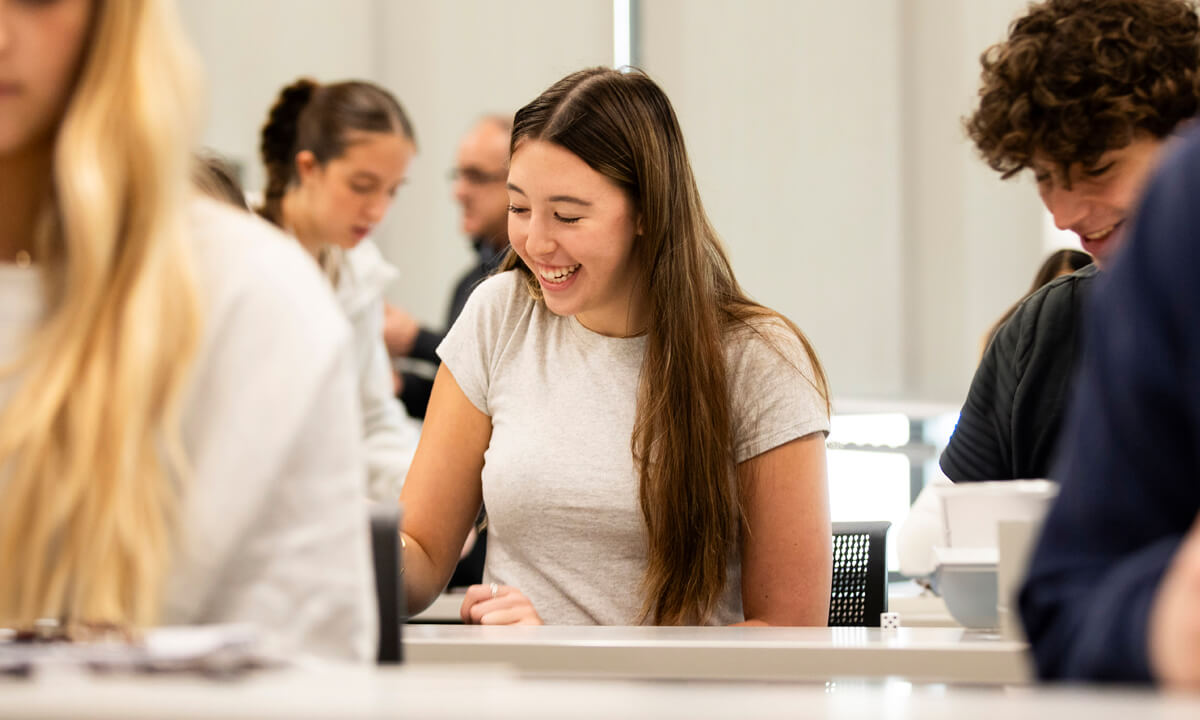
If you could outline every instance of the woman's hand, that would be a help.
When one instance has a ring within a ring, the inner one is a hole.
[[[460,612],[463,622],[469,624],[496,625],[543,625],[542,620],[529,600],[516,588],[494,584],[487,585],[473,585],[468,588]]]

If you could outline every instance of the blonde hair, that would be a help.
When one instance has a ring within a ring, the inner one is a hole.
[[[0,622],[24,626],[38,617],[140,626],[156,622],[173,541],[179,490],[187,469],[179,435],[181,398],[199,342],[201,326],[186,227],[187,182],[197,77],[171,5],[161,0],[97,1],[76,84],[57,133],[52,181],[34,241],[46,283],[47,311],[24,354],[3,373],[16,386],[0,417]]]

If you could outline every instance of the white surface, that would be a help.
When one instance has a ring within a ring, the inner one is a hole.
[[[998,546],[997,526],[1001,520],[1018,520],[1040,523],[1058,492],[1058,484],[1045,480],[1006,480],[986,482],[971,482],[936,486],[936,492],[940,496],[945,528],[945,544],[952,548],[989,548],[995,550]],[[995,562],[994,556],[989,562]]]
[[[1066,717],[1093,720],[1127,720],[1132,717],[1160,720],[1190,720],[1200,715],[1200,698],[1095,690],[989,689],[915,685],[898,681],[876,682],[846,679],[812,685],[745,683],[703,683],[600,681],[566,681],[519,678],[498,669],[410,668],[397,669],[337,669],[264,673],[239,682],[216,682],[195,678],[114,678],[46,677],[36,681],[11,680],[0,683],[0,716],[30,718],[302,718],[471,718],[492,720],[554,718],[804,718],[918,720],[1061,720]]]
[[[461,623],[460,609],[465,596],[464,592],[445,592],[440,594],[428,608],[412,617],[407,621],[419,623]]]
[[[1042,208],[1031,182],[1004,182],[978,158],[961,125],[977,96],[981,52],[999,39],[1028,1],[882,0],[867,3],[776,0],[734,3],[711,0],[656,0],[641,4],[641,64],[664,84],[677,107],[707,209],[729,246],[739,277],[751,295],[785,312],[810,333],[839,396],[907,398],[960,404],[979,356],[979,339],[990,324],[1024,291],[1042,258]]]
[[[905,596],[889,595],[889,610],[900,614],[902,627],[937,627],[956,628],[960,626],[950,615],[943,600],[929,590],[916,595]]]
[[[898,395],[904,386],[902,292],[904,255],[901,201],[901,130],[900,3],[895,0],[865,3],[776,0],[736,3],[711,0],[656,0],[640,4],[641,65],[664,86],[677,111],[705,206],[729,250],[739,280],[751,296],[791,317],[809,336],[821,356],[836,392],[875,397]]]
[[[996,635],[949,628],[906,628],[887,632],[865,628],[649,627],[507,627],[435,625],[409,625],[404,628],[405,659],[415,664],[446,663],[496,663],[512,665],[522,672],[535,675],[706,680],[728,679],[825,680],[839,676],[896,677],[925,682],[949,681],[978,684],[1007,684],[1027,682],[1031,677],[1026,644],[1002,639]]]
[[[899,583],[903,590],[889,594],[889,610],[900,613],[903,627],[960,627],[950,615],[942,599],[929,591],[922,591],[909,583]],[[424,611],[409,619],[411,623],[444,623],[457,624],[461,622],[460,610],[464,595],[460,592],[442,594]]]

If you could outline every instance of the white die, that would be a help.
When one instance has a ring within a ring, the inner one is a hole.
[[[900,628],[900,617],[899,613],[891,612],[883,612],[880,617],[880,627],[884,630],[894,630]]]

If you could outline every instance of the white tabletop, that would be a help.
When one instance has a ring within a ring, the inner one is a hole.
[[[437,667],[408,669],[337,669],[264,672],[242,680],[221,682],[187,677],[42,677],[35,680],[0,680],[0,717],[45,718],[303,718],[464,717],[488,720],[554,718],[797,718],[920,720],[1061,720],[1066,717],[1093,720],[1193,720],[1200,716],[1200,697],[1161,696],[1148,693],[1033,688],[993,689],[916,685],[893,681],[856,681],[802,685],[790,684],[527,679],[497,669]]]
[[[443,623],[454,624],[462,622],[460,612],[461,606],[466,592],[442,592],[429,607],[408,620],[412,623]]]
[[[412,664],[455,663],[490,663],[510,665],[526,675],[656,679],[814,681],[843,677],[897,677],[912,681],[987,684],[1015,684],[1028,682],[1032,675],[1025,643],[1003,639],[995,634],[951,628],[905,628],[895,631],[861,628],[656,627],[596,627],[590,626],[500,627],[440,625],[406,625],[403,634],[405,659]]]
[[[960,627],[958,623],[950,616],[943,600],[935,595],[927,593],[907,592],[909,583],[899,583],[897,587],[904,587],[906,592],[889,596],[889,611],[900,613],[902,625],[910,627]],[[425,610],[411,618],[409,622],[420,623],[440,623],[453,624],[461,622],[460,610],[464,595],[462,592],[449,592],[442,594]]]

